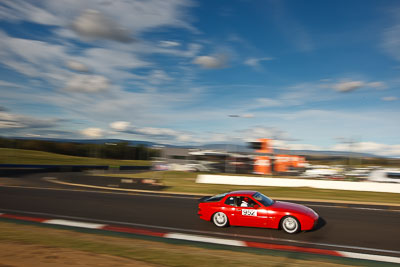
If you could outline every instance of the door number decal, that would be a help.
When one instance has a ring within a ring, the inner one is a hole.
[[[252,209],[242,209],[242,215],[245,216],[257,216],[257,211]]]

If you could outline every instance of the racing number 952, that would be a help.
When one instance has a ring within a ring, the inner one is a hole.
[[[256,210],[248,209],[242,209],[242,215],[247,216],[257,216],[257,212]]]

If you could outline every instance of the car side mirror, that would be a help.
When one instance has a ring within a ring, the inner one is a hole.
[[[260,208],[260,206],[256,204],[254,206],[255,210],[256,209]]]

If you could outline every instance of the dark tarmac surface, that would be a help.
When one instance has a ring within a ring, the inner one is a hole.
[[[293,235],[286,234],[282,231],[270,229],[238,227],[217,228],[210,222],[200,220],[197,215],[197,196],[165,195],[142,193],[116,192],[109,190],[91,190],[80,187],[74,187],[50,183],[40,178],[56,176],[52,174],[37,174],[26,177],[12,178],[0,178],[0,212],[15,213],[33,213],[44,218],[46,214],[50,217],[68,218],[83,221],[92,221],[155,229],[159,231],[178,232],[232,239],[282,244],[366,253],[400,257],[400,207],[371,206],[359,205],[342,205],[326,203],[291,201],[307,205],[315,210],[323,219],[317,229]],[[72,175],[59,173],[55,175]]]

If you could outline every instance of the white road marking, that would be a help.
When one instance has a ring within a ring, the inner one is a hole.
[[[43,222],[43,223],[50,224],[68,226],[77,227],[93,229],[100,229],[104,227],[106,225],[104,224],[89,223],[76,221],[57,219],[51,219],[53,220],[48,220]]]
[[[303,205],[313,207],[318,207],[331,208],[354,209],[363,210],[380,211],[381,211],[400,212],[400,209],[388,209],[372,208],[362,207],[358,207],[350,206],[352,207],[342,206],[327,205],[311,204],[301,204]]]
[[[149,190],[126,189],[120,188],[114,188],[98,186],[78,184],[70,183],[57,180],[57,178],[53,177],[42,177],[42,179],[48,182],[65,185],[89,188],[109,190],[119,191],[121,192],[113,192],[91,191],[90,192],[94,192],[108,194],[125,194],[130,193],[130,194],[150,196],[157,197],[180,198],[185,199],[197,199],[200,197],[210,195],[208,194],[185,193],[175,192],[157,192]],[[338,206],[332,205],[310,204],[301,204],[306,206],[315,207],[338,208],[378,211],[400,212],[400,209],[388,209],[370,208],[358,207]],[[32,189],[40,189],[55,190],[68,191],[85,192],[89,192],[88,190],[65,189],[51,188],[36,187],[18,186],[2,186],[5,187],[12,187]],[[293,199],[293,200],[288,199],[276,198],[276,200],[285,201],[305,201],[300,199],[298,200]],[[385,206],[391,206],[396,207],[400,206],[399,204],[395,204],[388,204]],[[342,202],[337,202],[340,204],[354,204],[350,202],[348,203]],[[376,205],[386,205],[384,204],[376,203]],[[370,205],[368,204],[357,204],[360,205]],[[311,202],[313,200],[306,200]],[[319,200],[314,200],[317,202]]]
[[[225,239],[208,237],[193,235],[184,234],[178,233],[169,233],[164,236],[164,237],[174,239],[184,240],[201,242],[219,244],[232,246],[236,246],[247,247],[246,243],[242,241]]]
[[[194,199],[196,200],[200,198],[200,196],[196,197],[184,196],[174,196],[175,193],[171,192],[164,192],[165,195],[160,195],[156,192],[151,193],[131,191],[125,193],[123,192],[114,192],[87,190],[72,189],[60,188],[42,187],[38,187],[22,186],[6,185],[8,186],[2,186],[2,188],[20,188],[27,189],[48,190],[56,191],[77,192],[85,192],[102,194],[121,195],[147,196],[163,198],[167,198],[188,199]],[[106,189],[114,189],[112,188],[103,188]]]
[[[366,254],[349,252],[340,251],[336,251],[340,253],[345,257],[350,258],[361,259],[377,261],[384,262],[396,263],[400,263],[400,258],[396,257],[385,256],[377,255]]]
[[[29,189],[50,190],[59,191],[85,192],[97,193],[102,194],[127,195],[146,196],[164,198],[190,199],[198,199],[202,196],[206,196],[206,194],[202,194],[197,196],[177,196],[175,192],[161,192],[163,193],[157,192],[144,190],[140,190],[118,189],[116,190],[122,191],[126,191],[126,193],[122,192],[114,192],[94,191],[71,189],[52,188],[46,187],[40,187],[18,186],[11,186],[7,185],[2,187],[20,188]],[[331,205],[309,204],[301,204],[303,205],[313,207],[338,208],[349,209],[370,210],[375,211],[396,212],[400,212],[400,209],[389,209],[369,208],[357,207],[337,206]],[[71,184],[63,182],[57,181],[58,182],[47,180],[53,177],[44,177],[46,181],[51,182],[59,183],[60,184],[71,185],[75,186],[77,184]],[[80,187],[91,187],[99,189],[106,189],[111,190],[114,188],[92,186],[80,185]],[[395,204],[388,204],[388,206],[398,206]],[[279,199],[283,201],[286,199]]]
[[[108,187],[80,184],[70,183],[52,179],[47,179],[53,177],[42,177],[42,179],[48,182],[65,185],[81,187],[88,188],[100,189],[127,192],[137,193],[137,195],[147,195],[157,197],[170,197],[177,198],[196,199],[199,197],[203,196],[207,196],[207,194],[198,194],[197,193],[198,197],[193,197],[193,194],[189,193],[175,192],[155,191],[149,190],[129,189],[119,188],[112,188]],[[116,194],[123,194],[125,193],[107,192],[103,192],[101,193]],[[170,195],[176,195],[174,196],[168,196]]]
[[[387,253],[400,254],[400,251],[391,250],[381,249],[371,248],[355,246],[341,245],[336,244],[318,243],[309,242],[303,241],[293,240],[277,239],[279,240],[283,240],[287,242],[291,242],[300,244],[313,245],[323,246],[336,248],[347,249],[361,250],[365,251],[380,252]]]
[[[62,218],[76,220],[86,220],[106,224],[112,224],[130,226],[148,228],[167,230],[174,231],[179,231],[197,234],[209,234],[213,235],[243,238],[249,238],[268,241],[283,242],[306,245],[313,245],[329,247],[343,249],[351,249],[363,251],[379,252],[384,253],[400,254],[400,251],[373,248],[353,246],[333,244],[311,242],[296,240],[277,238],[246,235],[243,235],[231,233],[224,233],[208,231],[186,229],[170,227],[160,226],[145,224],[122,222],[118,221],[94,219],[88,218],[69,216],[36,212],[30,212],[15,210],[1,209],[3,212],[32,214],[35,215],[49,217],[53,217],[51,216]]]

